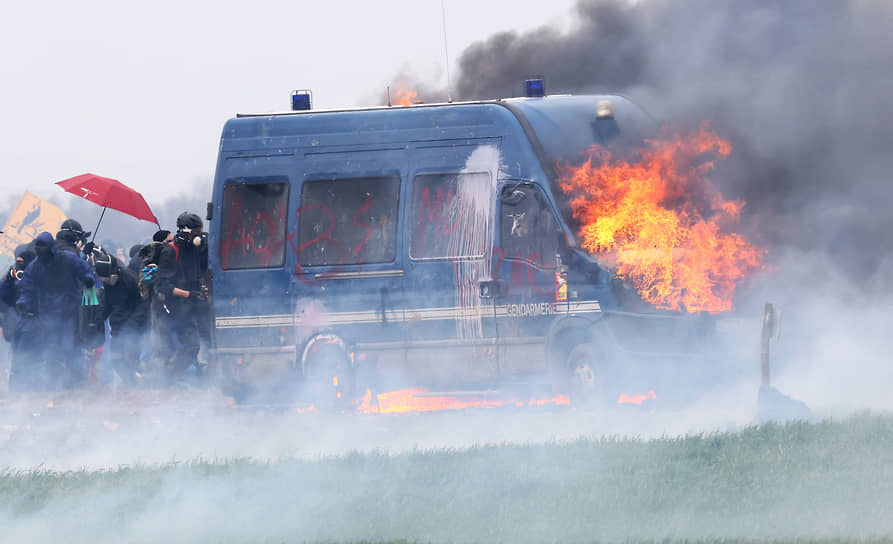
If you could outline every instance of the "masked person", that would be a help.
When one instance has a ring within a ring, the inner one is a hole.
[[[154,283],[153,311],[159,343],[159,354],[165,363],[168,382],[173,382],[182,377],[191,365],[198,369],[198,354],[200,347],[201,320],[208,319],[205,277],[207,272],[207,238],[202,231],[203,222],[197,214],[185,212],[177,218],[177,232],[172,241],[162,247],[159,253],[157,267],[157,277]]]
[[[54,246],[54,239],[50,233],[44,231],[36,238],[34,248],[37,257],[27,266],[22,276],[16,310],[28,322],[21,341],[34,358],[29,364],[43,367],[46,382],[41,385],[52,390],[62,385],[68,388],[81,386],[86,382],[88,370],[76,346],[78,327],[78,317],[84,287],[95,286],[94,276],[89,263],[69,252],[57,250]]]
[[[5,340],[11,343],[12,351],[12,359],[9,378],[9,391],[22,391],[36,389],[32,384],[37,381],[36,376],[29,375],[28,354],[21,353],[20,340],[27,325],[14,310],[15,305],[19,295],[21,281],[25,269],[36,256],[33,250],[25,244],[16,248],[15,252],[16,258],[15,264],[11,267],[0,284],[0,299],[8,307],[3,316],[3,335]]]
[[[147,304],[141,298],[137,275],[128,268],[120,266],[117,259],[106,254],[95,258],[94,269],[96,275],[103,285],[104,295],[104,317],[108,320],[110,328],[110,346],[112,366],[125,385],[130,386],[138,385],[141,376],[139,372],[140,356],[148,318]]]
[[[91,233],[83,231],[81,224],[77,221],[72,219],[67,219],[62,224],[56,235],[55,242],[56,249],[70,252],[76,255],[81,255],[85,244]]]

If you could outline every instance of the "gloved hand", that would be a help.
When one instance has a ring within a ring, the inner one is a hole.
[[[95,248],[95,243],[92,241],[85,243],[83,250],[84,254],[88,256],[92,253]]]
[[[90,288],[94,287],[95,283],[94,279],[93,278],[88,276],[84,281],[84,285],[86,288]]]
[[[198,301],[202,301],[206,300],[206,298],[205,294],[200,291],[190,291],[189,294],[189,300]]]

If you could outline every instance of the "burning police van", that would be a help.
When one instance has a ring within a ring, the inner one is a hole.
[[[542,96],[472,102],[331,110],[309,110],[309,97],[299,93],[293,98],[298,110],[280,114],[240,115],[228,121],[223,129],[211,203],[209,207],[214,321],[214,355],[227,391],[237,395],[276,388],[310,396],[317,405],[337,406],[354,400],[367,390],[383,391],[412,386],[453,392],[510,387],[520,384],[546,384],[580,399],[606,395],[628,361],[702,346],[712,326],[704,314],[661,309],[643,299],[579,243],[573,198],[558,186],[558,168],[592,146],[615,150],[640,146],[654,126],[646,112],[620,96]]]

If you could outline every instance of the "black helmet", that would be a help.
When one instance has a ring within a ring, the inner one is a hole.
[[[59,231],[69,231],[75,234],[78,239],[84,240],[90,236],[91,232],[84,232],[82,226],[78,221],[71,219],[66,219],[62,224]]]
[[[164,242],[167,238],[168,235],[170,235],[170,231],[164,230],[163,229],[158,231],[152,236],[153,242]]]
[[[202,219],[196,214],[189,212],[183,212],[178,216],[176,225],[178,230],[186,228],[189,229],[202,228],[203,224]]]

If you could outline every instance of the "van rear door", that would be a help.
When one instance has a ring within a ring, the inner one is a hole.
[[[297,168],[294,155],[288,151],[277,154],[263,152],[229,153],[218,168],[214,199],[217,209],[215,215],[219,219],[210,223],[213,244],[210,264],[213,275],[213,297],[216,333],[214,340],[218,354],[227,354],[240,360],[239,371],[250,381],[280,380],[279,372],[288,366],[280,365],[277,370],[254,361],[274,356],[293,361],[294,349],[289,332],[292,326],[291,309],[285,296],[289,282],[287,239],[289,224],[291,187]]]

